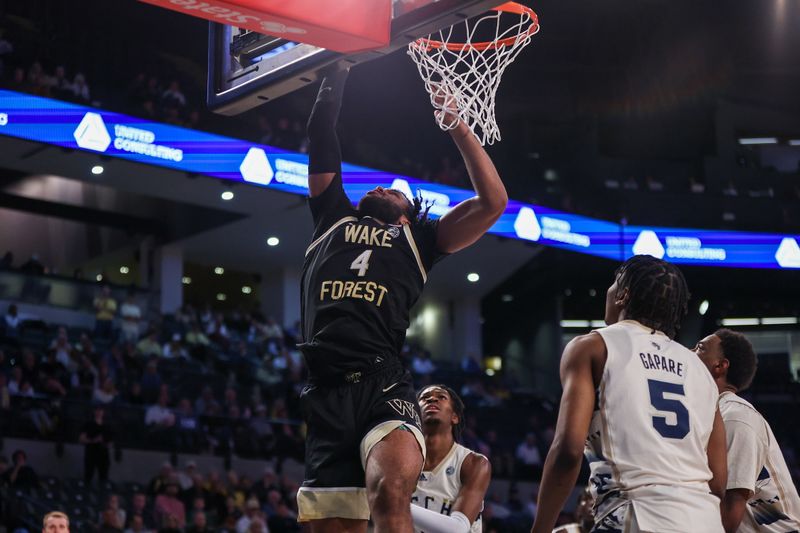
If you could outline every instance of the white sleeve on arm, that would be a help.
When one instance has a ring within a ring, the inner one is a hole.
[[[449,516],[437,513],[417,505],[411,504],[411,512],[414,525],[427,533],[469,533],[471,525],[467,517],[463,514],[459,512],[454,512]]]
[[[755,483],[763,465],[759,459],[759,440],[757,434],[749,424],[736,420],[729,420],[725,424],[727,442],[728,464],[727,490],[738,489],[746,489],[755,492]]]

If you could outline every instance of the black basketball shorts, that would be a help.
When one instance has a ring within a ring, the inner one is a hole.
[[[357,382],[332,386],[308,385],[300,396],[307,428],[305,463],[305,480],[297,495],[300,522],[334,517],[367,520],[370,516],[365,485],[365,470],[366,460],[372,448],[392,431],[403,426],[415,435],[424,458],[425,448],[421,430],[419,410],[410,373],[398,364],[364,378],[356,376]]]

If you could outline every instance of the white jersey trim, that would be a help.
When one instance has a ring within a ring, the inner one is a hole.
[[[335,223],[324,233],[310,244],[305,253],[305,257],[321,242],[326,238],[336,229],[343,224],[349,222],[355,222],[359,220],[355,217],[351,216],[346,216],[339,220]]]
[[[423,282],[427,282],[427,274],[421,259],[416,243],[414,239],[413,234],[408,224],[403,224],[403,230],[412,251],[416,260],[418,267],[423,279]]]

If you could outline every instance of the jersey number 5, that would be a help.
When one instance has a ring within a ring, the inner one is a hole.
[[[666,416],[652,416],[653,427],[665,438],[678,439],[683,439],[689,432],[689,414],[684,404],[679,400],[666,398],[664,393],[669,393],[674,395],[685,396],[683,385],[655,380],[648,380],[648,384],[651,404],[656,410],[675,414],[676,423],[668,425]]]
[[[356,270],[358,277],[364,277],[366,273],[369,268],[369,261],[373,251],[371,250],[366,250],[357,257],[353,262],[350,267],[351,270]]]

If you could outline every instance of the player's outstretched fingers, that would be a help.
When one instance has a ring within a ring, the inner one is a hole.
[[[431,102],[436,110],[434,113],[438,124],[447,129],[452,129],[458,124],[459,118],[457,100],[450,90],[442,83],[431,83]]]

